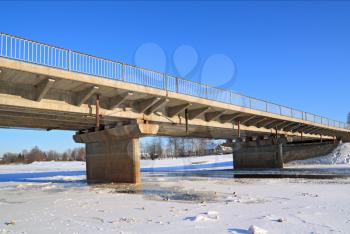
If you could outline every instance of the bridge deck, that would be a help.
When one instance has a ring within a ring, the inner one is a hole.
[[[251,135],[275,133],[276,129],[279,133],[298,137],[302,131],[305,138],[317,138],[321,135],[325,138],[340,137],[349,141],[350,128],[346,124],[286,107],[239,95],[232,92],[203,85],[155,72],[54,47],[6,35],[0,34],[0,126],[72,130],[80,130],[94,127],[96,123],[96,98],[98,93],[100,101],[101,126],[111,127],[125,122],[136,121],[143,121],[160,124],[159,135],[223,138],[235,138],[238,122],[243,135]],[[185,113],[187,113],[188,129],[185,129]],[[41,47],[46,53],[39,52]],[[13,40],[13,45],[8,42]]]

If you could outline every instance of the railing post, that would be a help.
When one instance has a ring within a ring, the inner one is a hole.
[[[208,85],[205,85],[205,96],[207,100],[208,98]]]
[[[71,50],[68,50],[68,56],[67,67],[68,71],[71,71]]]
[[[265,102],[265,111],[268,112],[268,104],[269,103]]]
[[[176,77],[176,93],[179,93],[179,79],[180,78]]]
[[[122,77],[121,78],[124,82],[126,80],[125,73],[125,65],[126,64],[122,63]]]
[[[3,44],[3,35],[4,34],[0,33],[0,56],[2,56]]]
[[[164,72],[163,77],[163,82],[164,90],[166,90],[167,92],[168,88],[168,77]]]
[[[249,99],[249,108],[252,109],[252,102],[250,96]]]

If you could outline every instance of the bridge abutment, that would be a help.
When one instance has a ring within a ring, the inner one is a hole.
[[[233,152],[234,168],[237,169],[262,168],[283,168],[284,164],[295,160],[303,160],[315,157],[326,155],[330,153],[339,145],[339,141],[319,141],[289,142],[283,135],[277,138],[272,136],[267,138],[260,137],[253,139],[250,137],[243,139],[239,139],[234,143]]]
[[[159,126],[150,124],[131,124],[95,132],[84,133],[80,134],[78,133],[74,136],[74,140],[77,142],[86,144],[86,169],[87,181],[90,183],[130,183],[137,184],[141,182],[140,171],[140,147],[139,138],[144,135],[153,135],[158,132]]]

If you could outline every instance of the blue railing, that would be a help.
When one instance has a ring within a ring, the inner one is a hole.
[[[0,33],[0,56],[3,57],[65,70],[87,74],[95,76],[132,83],[164,90],[198,97],[229,104],[261,111],[303,120],[328,126],[341,128],[350,129],[349,125],[345,123],[284,106],[243,95],[227,90],[209,86],[166,74],[149,70],[134,66],[102,58],[81,53],[14,36],[3,33]]]

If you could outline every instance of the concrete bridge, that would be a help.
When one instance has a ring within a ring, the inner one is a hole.
[[[169,75],[65,49],[1,33],[0,38],[0,126],[5,127],[37,128],[51,130],[55,129],[76,131],[74,138],[75,142],[86,143],[87,157],[87,179],[93,181],[106,181],[138,183],[140,179],[139,171],[139,138],[143,136],[154,135],[227,139],[234,140],[240,153],[243,145],[254,146],[254,150],[263,144],[276,145],[309,140],[316,140],[320,142],[350,141],[350,129],[347,124],[302,111],[235,93],[231,91],[212,87]],[[249,167],[249,156],[244,159],[243,167]],[[272,161],[285,160],[275,158],[273,151]]]

